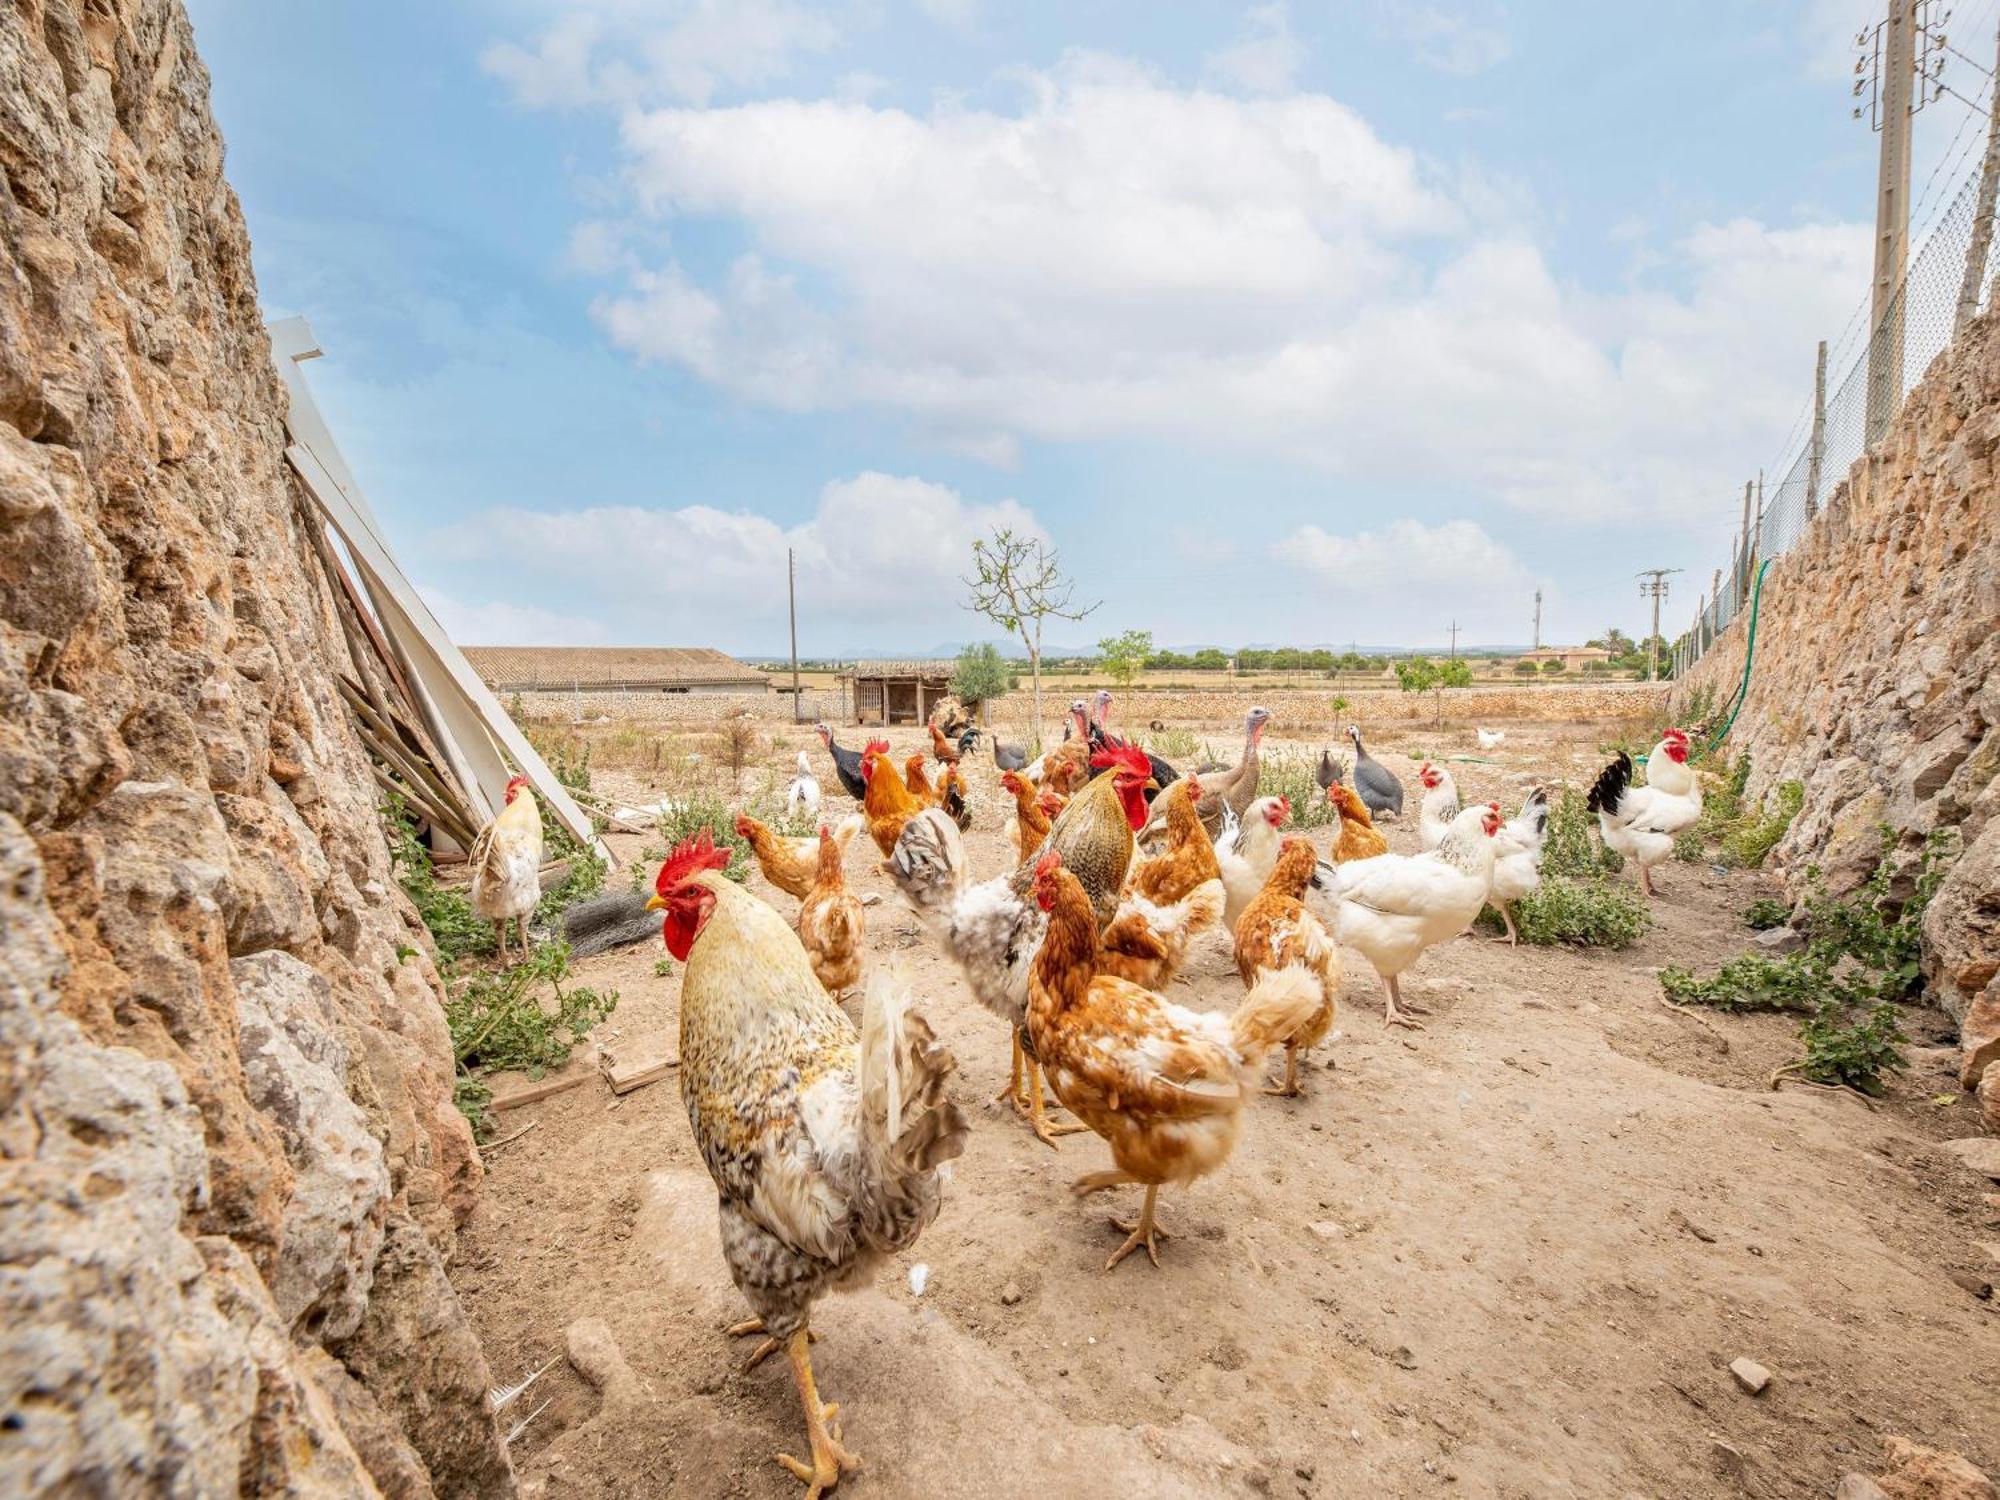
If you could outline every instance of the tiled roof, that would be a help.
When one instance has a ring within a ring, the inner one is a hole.
[[[475,671],[496,691],[572,688],[648,688],[685,685],[740,685],[761,690],[769,685],[767,675],[715,649],[623,646],[585,647],[503,647],[467,646],[463,651]]]

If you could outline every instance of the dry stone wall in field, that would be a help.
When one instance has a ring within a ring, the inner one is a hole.
[[[0,1493],[114,1496],[508,1496],[514,1477],[484,1400],[490,1374],[445,1271],[482,1175],[471,1137],[452,1102],[453,1061],[436,979],[390,871],[370,775],[333,685],[344,652],[283,456],[282,396],[262,329],[247,239],[208,106],[208,79],[178,0],[18,0],[0,10]]]
[[[1905,856],[1933,829],[1951,829],[1963,851],[1925,916],[1923,964],[1932,991],[1963,1026],[1964,1084],[1979,1087],[1990,1129],[2000,1126],[2000,975],[2000,542],[2000,491],[1994,462],[2000,446],[2000,323],[1980,318],[1916,387],[1877,456],[1857,463],[1804,536],[1765,576],[1750,687],[1726,748],[1751,756],[1753,797],[1790,778],[1804,782],[1805,805],[1776,853],[1795,892],[1816,863],[1836,889],[1857,885],[1876,861],[1881,823],[1903,831]],[[1726,700],[1742,678],[1748,614],[1732,625],[1676,690],[1680,705],[1699,693]]]

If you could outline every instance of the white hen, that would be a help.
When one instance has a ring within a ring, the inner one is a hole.
[[[809,759],[803,750],[797,755],[797,773],[788,786],[786,801],[787,821],[797,821],[802,809],[806,819],[817,818],[821,799],[820,785],[810,770]]]
[[[1544,789],[1536,788],[1528,796],[1519,812],[1495,837],[1495,852],[1488,901],[1502,916],[1506,929],[1503,940],[1517,947],[1518,937],[1512,905],[1540,887],[1540,870],[1549,810]]]
[[[1420,806],[1419,831],[1421,848],[1426,852],[1438,848],[1451,824],[1461,810],[1460,794],[1450,772],[1425,760],[1420,766],[1417,774],[1421,785],[1427,790]]]
[[[1475,731],[1478,745],[1481,750],[1489,751],[1498,748],[1507,738],[1504,730],[1490,730],[1479,726]]]
[[[1215,844],[1215,853],[1226,895],[1223,926],[1233,936],[1238,919],[1259,894],[1276,865],[1281,842],[1279,830],[1291,812],[1287,797],[1271,796],[1252,801],[1241,824],[1225,813],[1224,831]]]
[[[1385,1024],[1422,1029],[1401,1011],[1398,978],[1427,948],[1454,937],[1472,921],[1487,898],[1494,855],[1494,836],[1503,823],[1497,804],[1475,805],[1458,813],[1437,850],[1414,856],[1390,854],[1319,868],[1314,884],[1332,896],[1335,937],[1363,954],[1385,984]]]

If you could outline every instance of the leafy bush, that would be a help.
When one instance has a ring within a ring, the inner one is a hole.
[[[1765,810],[1740,820],[1722,837],[1722,851],[1726,862],[1739,868],[1757,868],[1783,837],[1803,804],[1804,788],[1800,780],[1787,780],[1776,788],[1770,806]]]
[[[951,692],[970,708],[976,710],[979,705],[1001,697],[1013,683],[1008,667],[995,646],[989,642],[967,646],[959,655]]]
[[[1535,676],[1539,670],[1535,662],[1523,659],[1516,661],[1512,669],[1515,674],[1523,676]]]
[[[716,847],[730,849],[731,859],[723,874],[740,883],[744,881],[754,857],[748,842],[735,831],[733,811],[722,798],[707,790],[695,790],[677,799],[659,817],[660,833],[668,851],[703,828],[709,829]]]
[[[496,950],[493,925],[471,908],[468,888],[447,886],[437,881],[430,854],[417,837],[413,818],[403,800],[392,795],[383,803],[383,820],[396,880],[412,902],[432,937],[439,959],[447,964],[468,957],[489,955]]]
[[[1753,930],[1762,931],[1784,926],[1790,919],[1791,908],[1787,902],[1771,898],[1759,898],[1746,907],[1743,913],[1744,922]]]
[[[1575,880],[1545,875],[1539,888],[1513,905],[1516,928],[1522,942],[1538,946],[1557,946],[1625,948],[1638,941],[1651,924],[1651,914],[1645,903],[1630,887],[1595,878]],[[1490,908],[1482,912],[1480,921],[1493,928],[1504,931],[1504,921]]]
[[[1802,1056],[1778,1073],[1795,1073],[1813,1082],[1877,1093],[1883,1072],[1904,1066],[1897,1048],[1904,1040],[1896,1024],[1894,1005],[1912,996],[1920,986],[1920,936],[1923,913],[1949,868],[1950,834],[1937,830],[1926,840],[1910,896],[1899,904],[1891,898],[1897,834],[1883,827],[1883,853],[1865,884],[1850,899],[1836,899],[1817,889],[1806,904],[1807,947],[1777,960],[1747,953],[1726,961],[1714,975],[1701,979],[1684,969],[1670,968],[1660,974],[1662,988],[1671,999],[1732,1010],[1759,1009],[1800,1013]]]
[[[1189,769],[1203,752],[1203,743],[1192,731],[1179,727],[1169,727],[1148,733],[1144,741],[1147,749],[1184,771]]]
[[[1316,761],[1308,762],[1292,756],[1260,756],[1258,793],[1259,797],[1282,795],[1290,800],[1291,814],[1287,829],[1308,829],[1330,825],[1338,820],[1338,812],[1320,791],[1314,776]]]
[[[568,974],[569,945],[558,940],[541,946],[515,967],[498,971],[446,972],[445,1014],[458,1069],[454,1101],[478,1131],[483,1131],[485,1107],[492,1095],[477,1073],[495,1070],[524,1070],[534,1077],[566,1061],[574,1047],[615,1009],[618,993],[581,986],[563,987]],[[551,1009],[540,991],[547,984]]]
[[[1566,665],[1560,658],[1551,658],[1543,663],[1540,669],[1544,675],[1557,675],[1563,673],[1566,669]]]
[[[1544,876],[1585,877],[1614,873],[1622,867],[1622,857],[1604,847],[1592,837],[1596,816],[1589,812],[1584,794],[1571,787],[1559,788],[1551,807],[1545,834],[1542,868]]]

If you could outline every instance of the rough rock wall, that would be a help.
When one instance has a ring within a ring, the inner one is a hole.
[[[1752,756],[1751,794],[1796,777],[1806,785],[1805,805],[1776,854],[1796,889],[1809,863],[1822,865],[1831,885],[1852,888],[1875,862],[1881,822],[1907,831],[1906,847],[1934,828],[1956,828],[1964,850],[1926,914],[1925,973],[1939,1000],[1963,1022],[1966,1087],[1980,1086],[1990,1128],[2000,1128],[2000,1010],[2000,702],[2000,319],[1976,321],[1916,387],[1877,457],[1858,462],[1799,544],[1775,562],[1765,577],[1750,688],[1727,748]],[[1723,701],[1735,693],[1744,665],[1747,615],[1733,624],[1676,690],[1679,706],[1704,689]]]
[[[247,239],[207,103],[208,80],[177,0],[20,0],[0,10],[0,1494],[506,1496],[514,1479],[483,1402],[489,1372],[444,1271],[481,1170],[451,1096],[452,1064],[433,971],[416,947],[376,821],[371,779],[332,684],[344,651],[283,458],[282,397],[260,321]]]

